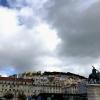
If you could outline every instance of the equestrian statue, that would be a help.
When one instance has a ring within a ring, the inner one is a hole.
[[[88,79],[88,83],[91,84],[100,84],[100,73],[93,65],[92,68],[93,66],[92,72],[89,76]]]

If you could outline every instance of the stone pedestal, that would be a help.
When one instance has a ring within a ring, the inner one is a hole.
[[[88,84],[87,87],[88,99],[89,100],[100,100],[100,84]]]

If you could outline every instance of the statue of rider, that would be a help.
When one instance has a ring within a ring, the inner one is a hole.
[[[98,70],[93,66],[91,67],[93,67],[92,72],[89,76],[88,81],[89,83],[93,82],[91,83],[98,83],[100,79],[100,75]]]
[[[93,66],[92,73],[93,77],[96,78],[97,78],[97,70],[99,72],[93,65],[92,68]]]
[[[93,65],[92,68],[93,66],[92,73],[95,77],[96,74],[96,70],[97,71],[95,67]]]

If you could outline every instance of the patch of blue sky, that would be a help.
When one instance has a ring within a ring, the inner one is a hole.
[[[20,9],[26,6],[29,6],[27,2],[24,1],[26,0],[0,0],[0,6],[9,8],[14,9],[12,8],[16,9]]]
[[[11,8],[21,9],[22,8],[29,5],[28,4],[26,1],[27,0],[7,0],[10,7]]]
[[[6,68],[4,67],[5,68],[1,70],[0,73],[2,76],[7,76],[15,74],[16,72],[14,68],[10,67],[7,66]]]
[[[7,0],[0,0],[0,6],[4,7],[8,7],[9,9],[10,6]]]

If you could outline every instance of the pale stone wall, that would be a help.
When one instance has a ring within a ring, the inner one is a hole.
[[[100,100],[100,84],[88,84],[87,87],[88,99],[89,100]]]

